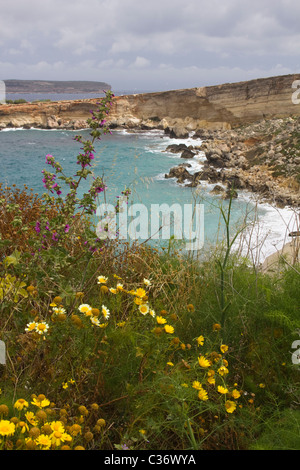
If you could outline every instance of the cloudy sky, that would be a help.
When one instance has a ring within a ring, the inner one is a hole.
[[[0,80],[11,79],[91,80],[104,81],[112,85],[113,90],[158,91],[218,84],[271,76],[300,72],[300,0],[112,0],[2,0],[0,4]]]

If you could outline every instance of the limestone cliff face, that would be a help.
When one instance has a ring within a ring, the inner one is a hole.
[[[163,125],[177,126],[181,125],[191,130],[198,128],[228,128],[250,123],[263,119],[268,119],[278,117],[287,117],[293,115],[300,115],[300,106],[292,103],[292,94],[296,91],[292,87],[293,82],[300,79],[300,74],[289,75],[229,84],[156,93],[119,97],[115,101],[115,105],[110,117],[116,119],[117,123],[134,123],[138,120],[149,125],[159,122]]]
[[[29,103],[14,105],[4,105],[0,106],[0,128],[11,127],[34,127],[49,128],[70,127],[73,125],[78,125],[82,122],[84,128],[86,124],[85,121],[90,115],[90,109],[96,109],[96,102],[99,100],[77,100],[75,101],[43,102],[35,103]]]
[[[300,115],[300,104],[293,104],[292,95],[295,91],[292,87],[293,82],[300,79],[300,74],[294,74],[215,86],[122,96],[118,96],[113,99],[113,106],[109,117],[111,125],[138,128],[183,128],[190,131],[202,128],[228,129],[243,124],[248,124],[259,120]],[[11,127],[41,127],[46,128],[73,127],[78,128],[87,126],[85,122],[90,115],[90,110],[96,108],[97,99],[83,100],[21,104],[17,105],[0,105],[0,128]]]

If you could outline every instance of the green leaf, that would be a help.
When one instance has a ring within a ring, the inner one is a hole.
[[[4,260],[5,267],[6,266],[8,266],[12,264],[15,266],[19,263],[21,257],[21,253],[15,250],[13,254],[9,256],[7,256]]]

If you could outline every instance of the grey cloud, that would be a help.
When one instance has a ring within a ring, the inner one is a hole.
[[[300,64],[298,46],[300,37],[299,26],[300,5],[297,0],[185,0],[109,0],[79,0],[25,0],[11,0],[1,5],[0,18],[0,79],[10,78],[63,79],[84,79],[109,81],[115,88],[160,89],[176,88],[219,83],[279,74],[297,72]]]

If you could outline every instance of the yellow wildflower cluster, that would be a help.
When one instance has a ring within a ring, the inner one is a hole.
[[[42,336],[43,339],[45,339],[45,336],[48,332],[49,328],[49,324],[44,321],[39,321],[41,322],[32,321],[34,322],[29,322],[26,326],[25,331],[28,332],[34,332]]]
[[[8,406],[4,404],[0,404],[0,449],[21,450],[84,450],[87,448],[92,448],[95,437],[102,434],[105,428],[106,424],[105,420],[96,416],[100,406],[95,403],[91,405],[89,410],[84,406],[79,406],[74,416],[71,416],[70,408],[67,404],[65,408],[58,410],[54,404],[42,394],[38,395],[32,395],[31,401],[21,398],[16,401],[13,407],[15,411],[14,416],[9,417],[10,412]]]
[[[25,330],[28,333],[36,333],[44,339],[46,338],[47,334],[49,334],[49,328],[50,330],[49,324],[44,320],[38,320],[37,317],[34,321],[30,322],[26,325]],[[52,321],[62,321],[66,319],[66,311],[62,304],[62,298],[58,296],[53,299],[50,305],[52,308],[52,315],[51,317]]]
[[[153,317],[155,317],[155,311],[150,308],[148,300],[149,296],[149,292],[147,292],[144,288],[140,287],[134,290],[135,289],[129,290],[127,291],[123,289],[123,285],[120,286],[122,286],[122,290],[128,294],[134,297],[134,302],[138,307],[139,312],[145,315],[148,313]],[[151,282],[147,279],[143,279],[143,283],[146,288],[148,288],[151,286]],[[117,288],[118,290],[118,286],[117,284]]]
[[[225,381],[227,374],[229,374],[228,366],[228,362],[225,356],[229,349],[227,345],[221,343],[220,348],[220,352],[214,351],[207,354],[200,353],[197,359],[198,365],[202,373],[201,382],[195,379],[192,383],[192,387],[198,391],[198,398],[203,401],[206,401],[210,399],[215,400],[221,397],[225,398],[224,404],[226,413],[233,413],[237,407],[236,400],[241,396],[241,392],[235,388],[230,391]],[[196,338],[196,340],[198,347],[202,347],[205,342],[205,337],[201,335]],[[219,326],[214,325],[212,330],[217,331],[220,330]]]
[[[149,300],[149,290],[152,285],[151,280],[144,278],[142,282],[143,287],[138,287],[135,289],[126,289],[123,282],[122,278],[114,274],[114,278],[117,279],[117,283],[115,287],[107,287],[108,279],[106,276],[101,275],[97,277],[97,282],[100,286],[100,290],[104,293],[103,287],[106,287],[105,292],[109,292],[114,295],[117,295],[121,293],[125,293],[133,298],[133,303],[136,307],[138,312],[144,316],[149,315],[153,318],[155,318],[158,326],[153,329],[153,332],[157,334],[164,332],[168,334],[174,334],[174,326],[167,324],[167,320],[162,316],[168,312],[162,310],[160,315],[156,316],[154,309],[150,307]],[[120,322],[116,324],[119,326],[124,326],[124,322]],[[84,308],[89,308],[89,305]]]
[[[94,308],[88,304],[81,304],[78,308],[79,312],[85,315],[86,317],[90,318],[92,325],[102,328],[104,328],[107,326],[107,322],[110,316],[110,310],[104,305],[101,306],[101,310],[97,309],[99,308]],[[104,322],[105,323],[101,322],[100,318],[103,318]]]
[[[155,329],[155,332],[158,333],[162,331],[164,331],[169,334],[173,334],[175,330],[174,331],[174,327],[168,324],[167,323],[167,319],[163,316],[161,315],[156,317],[156,320],[159,326],[159,327]],[[162,313],[163,312],[164,314],[164,311],[160,312]]]
[[[149,293],[144,288],[140,287],[136,289],[126,290],[121,278],[115,274],[114,276],[118,281],[115,287],[107,287],[108,279],[106,276],[101,275],[97,277],[97,282],[100,286],[100,290],[105,293],[109,292],[112,294],[116,295],[120,293],[124,293],[129,295],[133,297],[133,302],[137,307],[139,312],[143,315],[148,314],[155,318],[155,312],[150,306],[148,301]],[[151,288],[151,281],[145,278],[143,280],[143,284],[145,288]]]

